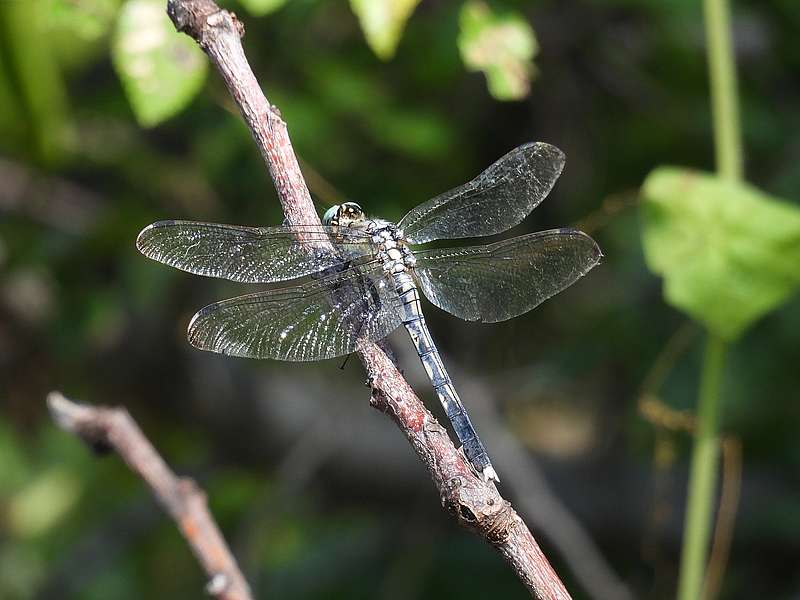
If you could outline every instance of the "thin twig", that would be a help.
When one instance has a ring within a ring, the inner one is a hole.
[[[156,499],[175,521],[209,578],[207,593],[221,600],[253,600],[249,588],[208,509],[204,492],[190,479],[177,477],[167,465],[126,410],[122,408],[97,407],[73,402],[58,392],[51,392],[47,399],[49,409],[54,420],[59,427],[78,436],[92,448],[112,448],[120,455],[130,468],[148,484]]]
[[[719,505],[702,593],[703,600],[714,600],[718,593],[729,556],[741,488],[741,441],[734,435],[723,433],[720,437],[720,447],[722,451],[722,478]],[[697,428],[697,417],[693,412],[686,410],[679,411],[667,406],[658,395],[659,389],[681,356],[685,354],[698,331],[696,324],[687,321],[672,335],[653,363],[640,388],[638,407],[640,414],[657,428],[667,431],[682,431],[694,435]]]
[[[456,449],[445,431],[421,402],[386,354],[376,344],[369,344],[358,353],[367,373],[372,392],[372,404],[389,415],[410,441],[415,451],[429,471],[445,507],[462,524],[483,537],[500,552],[534,597],[542,599],[567,599],[569,595],[543,554],[527,527],[508,502],[501,497],[494,485],[482,481]],[[217,68],[251,132],[272,176],[288,224],[318,224],[319,220],[290,141],[287,128],[277,108],[269,103],[247,62],[241,43],[243,26],[233,14],[220,8],[211,0],[168,0],[167,10],[177,29],[192,37],[206,53]]]
[[[722,479],[718,513],[715,525],[711,551],[707,567],[703,590],[703,600],[715,600],[718,595],[729,558],[741,490],[742,464],[742,447],[739,439],[732,436],[723,436],[721,441],[722,459]]]

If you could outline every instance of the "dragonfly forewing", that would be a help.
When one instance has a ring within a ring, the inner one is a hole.
[[[525,313],[572,284],[594,267],[601,259],[601,251],[592,238],[580,231],[569,229],[556,229],[521,236],[481,246],[417,251],[415,255],[417,260],[415,273],[424,294],[434,305],[466,321],[500,322]]]
[[[563,169],[565,156],[557,147],[541,142],[523,145],[509,152],[468,183],[436,197],[416,207],[404,216],[399,224],[409,242],[417,245],[437,239],[448,239],[489,236],[505,231],[519,224],[549,193]]]
[[[150,258],[190,273],[248,283],[271,283],[290,280],[331,268],[351,259],[374,256],[374,247],[368,235],[361,231],[336,228],[319,225],[258,228],[198,222],[173,220],[157,222],[142,230],[137,239],[137,249]]]

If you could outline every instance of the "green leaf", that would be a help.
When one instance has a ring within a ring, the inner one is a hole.
[[[734,340],[752,323],[784,302],[800,285],[800,208],[770,197],[748,185],[685,169],[663,167],[655,170],[647,178],[643,187],[643,245],[648,268],[664,278],[664,293],[667,301],[702,323],[712,332],[728,341]]]
[[[376,55],[383,60],[389,60],[394,54],[407,21],[420,0],[350,0],[351,8],[358,18],[368,44]]]
[[[239,0],[240,2],[250,14],[257,16],[263,16],[275,11],[281,7],[286,3],[286,0]]]
[[[470,0],[463,5],[460,14],[460,30],[458,40],[458,44],[463,63],[471,70],[484,72],[490,94],[498,100],[518,100],[528,95],[534,70],[532,60],[538,50],[538,44],[533,30],[523,17],[516,13],[508,12],[500,14],[493,12],[488,5],[479,0]]]
[[[204,84],[207,68],[207,62],[202,52],[188,36],[177,33],[165,11],[165,3],[161,0],[127,0],[120,13],[113,39],[112,56],[116,70],[123,84],[127,97],[140,124],[147,127],[156,125],[181,111],[193,98]]]
[[[54,28],[66,29],[73,32],[80,37],[86,40],[93,40],[101,37],[107,33],[110,29],[119,6],[120,0],[49,0],[49,8],[48,13],[49,25]]]

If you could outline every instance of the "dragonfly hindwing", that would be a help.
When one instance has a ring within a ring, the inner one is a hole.
[[[498,322],[523,314],[572,284],[597,264],[601,257],[601,252],[594,240],[580,231],[569,229],[557,229],[517,237],[482,246],[416,251],[417,265],[415,272],[425,296],[436,306],[456,316],[469,321]]]
[[[264,358],[291,361],[314,361],[346,355],[356,350],[364,343],[381,339],[400,325],[399,299],[391,281],[386,278],[380,266],[372,264],[365,268],[343,265],[303,285],[251,294],[211,304],[198,312],[189,325],[189,340],[197,348],[241,357]]]

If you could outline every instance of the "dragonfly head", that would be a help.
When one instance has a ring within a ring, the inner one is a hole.
[[[333,206],[327,210],[323,218],[323,224],[334,226],[348,227],[357,225],[364,220],[364,214],[362,208],[356,202],[345,202],[345,203]]]

